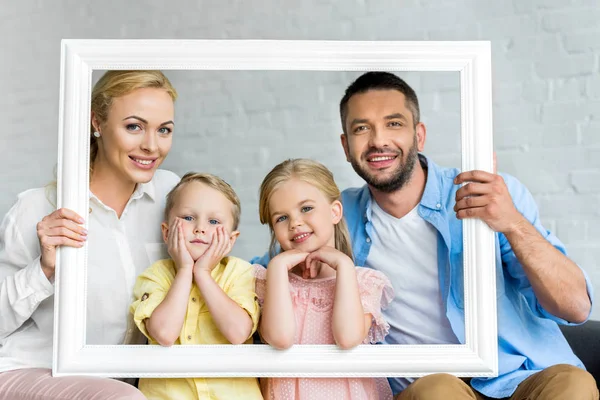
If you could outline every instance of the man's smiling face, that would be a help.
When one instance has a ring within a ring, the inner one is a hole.
[[[418,155],[424,145],[424,127],[420,122],[415,126],[412,113],[406,105],[406,98],[402,92],[395,90],[370,90],[352,96],[347,103],[347,116],[344,122],[346,134],[342,134],[342,142],[347,159],[352,165],[357,174],[363,178],[369,185],[378,190],[385,192],[392,192],[401,188],[410,180]]]

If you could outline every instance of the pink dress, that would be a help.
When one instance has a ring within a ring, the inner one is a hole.
[[[378,400],[391,400],[393,396],[387,378],[261,378],[261,384],[265,400]],[[321,279],[306,279],[291,273],[289,275],[290,291],[296,319],[296,331],[295,344],[335,344],[331,328],[334,296],[335,292],[335,276]],[[385,275],[378,271],[368,268],[356,267],[357,278],[362,305],[365,313],[372,313],[373,319],[371,329],[362,344],[369,344],[382,341],[390,329],[381,312],[393,299],[393,288]],[[262,308],[266,287],[266,268],[255,264],[256,284],[256,291],[259,303]]]

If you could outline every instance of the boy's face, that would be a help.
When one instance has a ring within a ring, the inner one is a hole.
[[[184,185],[176,196],[175,203],[169,214],[169,223],[162,222],[163,240],[167,243],[169,228],[176,217],[182,220],[183,234],[186,246],[194,262],[204,254],[210,245],[213,233],[215,233],[218,226],[224,226],[233,247],[239,231],[232,231],[234,222],[233,211],[233,204],[219,191],[208,186],[201,182],[191,182]]]

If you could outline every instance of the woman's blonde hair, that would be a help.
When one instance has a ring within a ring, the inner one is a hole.
[[[168,79],[161,71],[151,70],[112,70],[106,72],[98,81],[93,88],[91,98],[91,110],[95,115],[98,122],[101,123],[107,121],[109,110],[112,104],[114,98],[124,96],[137,89],[146,88],[152,88],[163,89],[169,94],[174,102],[177,98],[178,94]],[[98,151],[98,143],[97,138],[92,135],[95,129],[92,123],[90,129],[90,171]]]
[[[110,107],[114,98],[126,95],[137,89],[146,88],[152,88],[163,89],[169,94],[174,102],[178,96],[176,91],[168,79],[161,71],[151,70],[110,70],[103,75],[94,86],[92,90],[91,101],[91,111],[95,114],[96,118],[99,123],[104,122],[108,119],[108,115]],[[93,168],[93,164],[98,153],[98,143],[97,139],[92,133],[96,130],[90,122],[90,151],[89,176],[91,180]],[[46,195],[48,199],[55,208],[57,206],[50,199],[52,195],[52,191],[56,191],[56,180],[55,180],[46,185]]]
[[[303,181],[313,186],[323,193],[330,203],[336,201],[341,201],[341,193],[335,182],[333,175],[324,165],[313,160],[305,159],[289,159],[274,167],[267,175],[264,179],[260,188],[259,207],[259,213],[260,221],[263,225],[268,223],[271,233],[271,239],[269,251],[271,257],[275,257],[275,250],[276,240],[271,219],[270,199],[274,191],[283,183],[293,178]],[[345,220],[343,216],[335,226],[334,230],[335,242],[335,248],[354,259],[352,249],[349,232]]]

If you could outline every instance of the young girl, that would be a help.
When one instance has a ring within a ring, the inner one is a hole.
[[[348,231],[344,220],[339,190],[330,171],[319,163],[304,159],[286,160],[277,166],[265,177],[260,190],[259,211],[261,223],[269,225],[272,235],[270,251],[274,257],[275,242],[279,243],[282,251],[269,262],[267,269],[259,265],[255,266],[257,295],[263,311],[258,331],[263,341],[279,349],[289,348],[292,344],[336,344],[345,350],[360,344],[374,343],[383,340],[389,328],[381,313],[381,308],[387,306],[393,297],[393,289],[387,278],[378,271],[354,266]],[[260,379],[265,399],[305,400],[330,399],[392,399],[392,393],[386,378],[344,378],[328,379],[286,378]]]

